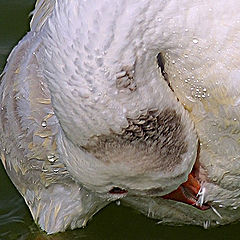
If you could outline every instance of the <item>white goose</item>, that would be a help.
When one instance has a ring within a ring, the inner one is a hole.
[[[180,1],[172,0],[87,0],[38,0],[33,15],[31,30],[12,51],[2,75],[0,90],[0,137],[1,159],[8,174],[24,198],[36,222],[48,233],[53,233],[85,226],[88,220],[99,210],[112,201],[119,199],[148,215],[165,223],[201,225],[205,227],[228,223],[240,219],[240,113],[240,2],[236,0],[223,1],[187,0]]]

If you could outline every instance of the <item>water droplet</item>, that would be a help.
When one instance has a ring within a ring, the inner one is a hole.
[[[117,206],[120,206],[121,204],[120,200],[117,200],[116,203]]]
[[[172,63],[175,64],[176,63],[175,60],[172,60]]]
[[[194,38],[193,41],[194,44],[197,44],[199,42],[198,39]]]
[[[219,207],[222,208],[224,206],[220,204]]]
[[[186,54],[183,55],[185,56],[183,57],[188,58],[188,55]]]
[[[97,103],[99,99],[99,97],[97,96],[94,97],[94,102]]]
[[[207,220],[203,222],[203,225],[204,229],[208,229],[210,226],[210,220]]]
[[[42,120],[41,126],[44,128],[48,127],[47,126],[47,122],[44,120],[43,122]]]
[[[54,163],[57,159],[55,155],[48,155],[47,157],[49,162],[53,163],[53,161]]]

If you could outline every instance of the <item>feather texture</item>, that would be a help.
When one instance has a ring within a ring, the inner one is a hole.
[[[46,21],[47,19],[51,14],[54,8],[56,1],[57,0],[37,0],[36,2],[34,11],[32,13],[32,19],[30,25],[32,31],[39,31]]]

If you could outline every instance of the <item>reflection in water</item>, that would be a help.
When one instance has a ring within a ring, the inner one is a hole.
[[[86,229],[79,229],[49,236],[39,230],[32,220],[30,213],[23,200],[8,178],[3,168],[2,164],[0,164],[0,240],[68,240],[81,239],[94,240],[111,239],[109,240],[126,239],[148,239],[152,240],[171,239],[183,239],[185,240],[192,239],[196,240],[201,239],[239,239],[238,235],[240,224],[234,224],[214,229],[206,230],[199,227],[186,226],[182,227],[174,227],[157,225],[155,221],[147,218],[131,209],[113,204],[109,206],[95,216]],[[0,12],[1,16],[0,27],[1,31],[0,38],[0,71],[2,70],[7,56],[12,48],[27,30],[27,25],[29,20],[28,15],[34,5],[34,0],[0,0]]]

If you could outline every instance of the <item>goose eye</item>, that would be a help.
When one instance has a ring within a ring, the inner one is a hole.
[[[120,187],[114,187],[108,192],[111,194],[122,194],[127,193],[127,190],[119,188]]]

